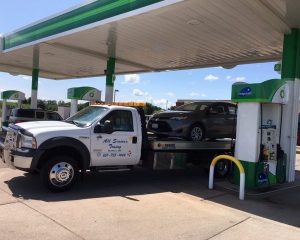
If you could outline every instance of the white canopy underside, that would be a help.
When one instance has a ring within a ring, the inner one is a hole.
[[[136,15],[120,19],[113,19],[97,26],[87,27],[75,32],[67,32],[62,35],[55,36],[30,44],[25,45],[0,53],[0,71],[16,74],[31,75],[33,66],[33,51],[34,45],[39,45],[40,53],[40,61],[39,65],[41,77],[53,79],[69,79],[103,75],[106,68],[106,62],[109,57],[116,57],[116,74],[198,68],[213,66],[231,67],[238,64],[269,61],[281,59],[284,33],[289,33],[292,28],[300,28],[300,1],[296,0],[186,0]]]

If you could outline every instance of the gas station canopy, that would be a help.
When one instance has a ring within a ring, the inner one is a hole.
[[[300,28],[300,0],[161,0],[103,0],[89,3],[48,18],[3,36],[0,46],[0,71],[16,74],[32,75],[34,48],[39,47],[39,75],[44,78],[57,79],[66,79],[105,75],[106,63],[108,58],[116,58],[115,74],[119,74],[170,70],[219,66],[230,68],[238,64],[269,61],[281,59],[284,33],[289,33],[292,28]]]

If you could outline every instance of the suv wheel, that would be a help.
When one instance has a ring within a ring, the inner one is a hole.
[[[40,175],[43,183],[50,191],[57,192],[62,192],[70,189],[75,183],[78,177],[78,172],[79,170],[77,162],[71,157],[67,155],[56,155],[51,157],[42,168]]]
[[[204,131],[203,127],[199,124],[194,124],[191,128],[189,132],[189,139],[193,141],[202,141],[204,138]]]

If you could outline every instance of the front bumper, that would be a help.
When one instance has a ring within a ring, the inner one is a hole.
[[[167,120],[163,119],[165,120],[156,121],[152,121],[150,120],[148,124],[148,131],[155,133],[155,134],[164,135],[171,137],[186,138],[188,135],[189,128],[191,124],[184,121],[174,120],[167,119],[169,120]],[[153,124],[156,125],[156,128],[153,127]]]
[[[33,149],[23,149],[11,150],[3,148],[0,147],[1,148],[2,156],[2,161],[9,167],[13,169],[18,169],[26,171],[30,171],[35,169],[34,163],[34,159],[37,154],[37,150]]]

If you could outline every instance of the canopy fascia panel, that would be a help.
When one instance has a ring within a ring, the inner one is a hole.
[[[109,23],[110,21],[119,20],[127,17],[132,16],[171,4],[178,2],[183,0],[142,0],[144,1],[136,0],[117,0],[113,1],[109,0],[100,0],[89,3],[56,16],[50,17],[8,34],[4,35],[3,39],[2,50],[5,51],[13,50],[20,47],[38,43],[44,40],[48,40],[80,31],[95,27],[100,25]]]

